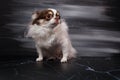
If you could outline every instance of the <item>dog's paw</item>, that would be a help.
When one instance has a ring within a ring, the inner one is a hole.
[[[42,61],[44,59],[39,57],[35,60],[38,62],[38,61]]]
[[[67,62],[67,58],[62,58],[61,61],[62,63]]]

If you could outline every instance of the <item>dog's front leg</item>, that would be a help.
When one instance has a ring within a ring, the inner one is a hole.
[[[43,59],[42,51],[41,50],[39,46],[37,44],[36,46],[37,51],[38,55],[38,59],[37,57],[36,61],[42,61]]]
[[[67,62],[67,60],[69,52],[68,42],[64,42],[62,45],[62,50],[63,58],[62,56],[61,62]]]

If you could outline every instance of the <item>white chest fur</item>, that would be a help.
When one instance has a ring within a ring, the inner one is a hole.
[[[29,31],[27,35],[28,37],[32,37],[35,41],[35,43],[41,47],[50,47],[53,42],[55,39],[55,35],[51,29],[43,26],[31,25],[29,29]]]
[[[47,47],[45,48],[50,47],[51,47],[53,42],[54,42],[55,38],[55,35],[53,34],[49,36],[44,38],[38,37],[39,38],[34,38],[35,41],[38,46],[39,44],[39,47]]]

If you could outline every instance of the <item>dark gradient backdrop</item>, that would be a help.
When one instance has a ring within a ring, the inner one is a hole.
[[[0,80],[120,80],[120,27],[120,9],[119,4],[120,6],[120,0],[0,0]],[[29,23],[31,19],[31,13],[39,9],[50,8],[48,7],[58,9],[61,13],[62,17],[66,19],[66,21],[68,24],[70,29],[69,31],[73,46],[77,49],[78,53],[78,57],[74,59],[70,60],[66,63],[60,63],[57,61],[48,61],[36,62],[35,60],[37,56],[37,54],[32,39],[28,39],[24,37],[24,32],[28,30],[27,29]]]
[[[65,18],[68,24],[70,29],[69,31],[73,46],[77,49],[78,53],[78,56],[118,56],[120,52],[120,13],[119,0],[1,0],[0,3],[0,59],[5,59],[6,56],[10,58],[15,57],[22,57],[26,56],[37,57],[37,54],[32,39],[28,39],[24,37],[24,33],[30,21],[32,12],[39,9],[49,8],[53,8],[58,9],[61,13],[62,17]]]

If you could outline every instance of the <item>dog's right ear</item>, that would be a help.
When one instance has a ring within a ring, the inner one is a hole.
[[[32,13],[32,20],[36,19],[40,13],[40,11],[34,11],[36,12]]]

